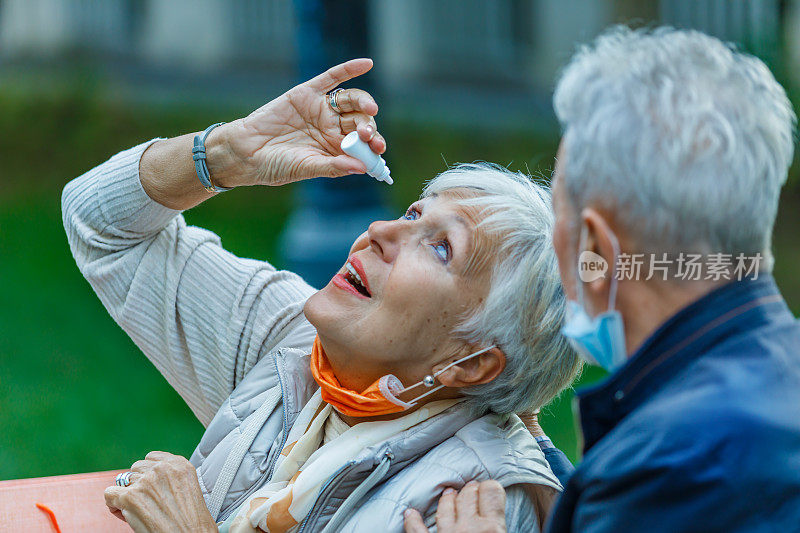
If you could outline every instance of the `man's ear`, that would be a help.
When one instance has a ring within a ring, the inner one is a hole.
[[[465,387],[488,383],[495,379],[505,368],[506,360],[505,353],[500,349],[495,347],[482,354],[452,367],[437,377],[442,384],[448,387]],[[443,362],[440,367],[446,366],[447,362]],[[439,370],[434,367],[434,371]]]
[[[583,284],[585,300],[591,300],[590,305],[594,302],[608,302],[611,279],[615,274],[611,270],[615,260],[615,246],[611,239],[617,239],[616,234],[611,228],[606,214],[592,208],[585,208],[582,212],[582,221],[586,228],[586,240],[584,244],[584,249],[578,252],[590,251],[600,256],[606,261],[609,270],[605,272],[603,276]],[[592,311],[594,313],[599,313],[605,311],[605,306]]]

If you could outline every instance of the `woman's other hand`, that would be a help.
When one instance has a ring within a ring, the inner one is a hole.
[[[217,532],[218,528],[206,507],[194,467],[186,458],[165,452],[154,451],[147,454],[144,460],[138,461],[132,465],[131,483],[128,487],[112,486],[107,488],[104,493],[106,503],[111,512],[128,523],[135,532],[167,532],[182,531]]]
[[[451,488],[445,490],[439,501],[436,516],[436,526],[439,533],[506,533],[505,510],[505,492],[503,488],[497,481],[488,480],[483,482],[471,481],[458,492]],[[428,529],[424,524],[422,517],[419,512],[413,509],[408,509],[405,514],[404,523],[405,533],[429,533]]]
[[[369,143],[374,152],[383,153],[387,145],[378,132],[374,117],[378,111],[378,105],[367,92],[357,89],[346,89],[335,96],[340,112],[335,112],[329,103],[328,93],[342,83],[365,73],[371,69],[373,64],[371,59],[355,59],[334,67],[306,82],[297,86],[243,118],[216,128],[207,139],[209,168],[215,184],[227,187],[249,185],[280,185],[318,176],[331,177],[362,173],[366,170],[361,162],[344,154],[339,144],[347,133],[357,130],[362,140]]]

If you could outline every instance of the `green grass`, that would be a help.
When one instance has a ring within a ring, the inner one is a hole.
[[[84,88],[58,96],[33,98],[22,94],[0,93],[0,281],[0,479],[29,477],[123,468],[155,448],[189,456],[204,430],[182,401],[109,316],[75,266],[66,242],[60,219],[60,193],[65,183],[118,151],[149,138],[201,129],[211,122],[233,118],[237,112],[190,109],[132,108],[109,103]],[[431,128],[411,128],[392,123],[383,129],[392,146],[392,169],[396,182],[390,200],[398,212],[419,195],[422,182],[443,169],[446,162],[489,160],[517,169],[548,172],[558,140],[531,135],[489,136]],[[217,231],[227,248],[240,255],[276,261],[276,241],[290,208],[291,187],[234,190],[186,214],[189,222]],[[795,191],[785,199],[776,235],[778,262],[775,273],[790,303],[800,303],[800,278],[795,274],[800,255],[796,234],[799,200]],[[571,407],[572,394],[568,391],[544,410],[541,423],[554,440],[574,460],[579,454]],[[585,383],[598,379],[603,372],[589,368],[580,380]]]

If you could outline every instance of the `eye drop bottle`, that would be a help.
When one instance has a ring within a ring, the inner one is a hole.
[[[390,185],[394,182],[384,159],[379,155],[373,152],[367,143],[360,139],[357,132],[353,131],[344,138],[341,144],[341,148],[346,154],[359,160],[364,163],[367,169],[367,173],[379,181],[383,181]]]

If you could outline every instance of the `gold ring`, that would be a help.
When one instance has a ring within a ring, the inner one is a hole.
[[[338,104],[337,99],[337,94],[343,91],[343,88],[338,88],[328,93],[328,102],[333,111],[340,115],[341,109]]]

